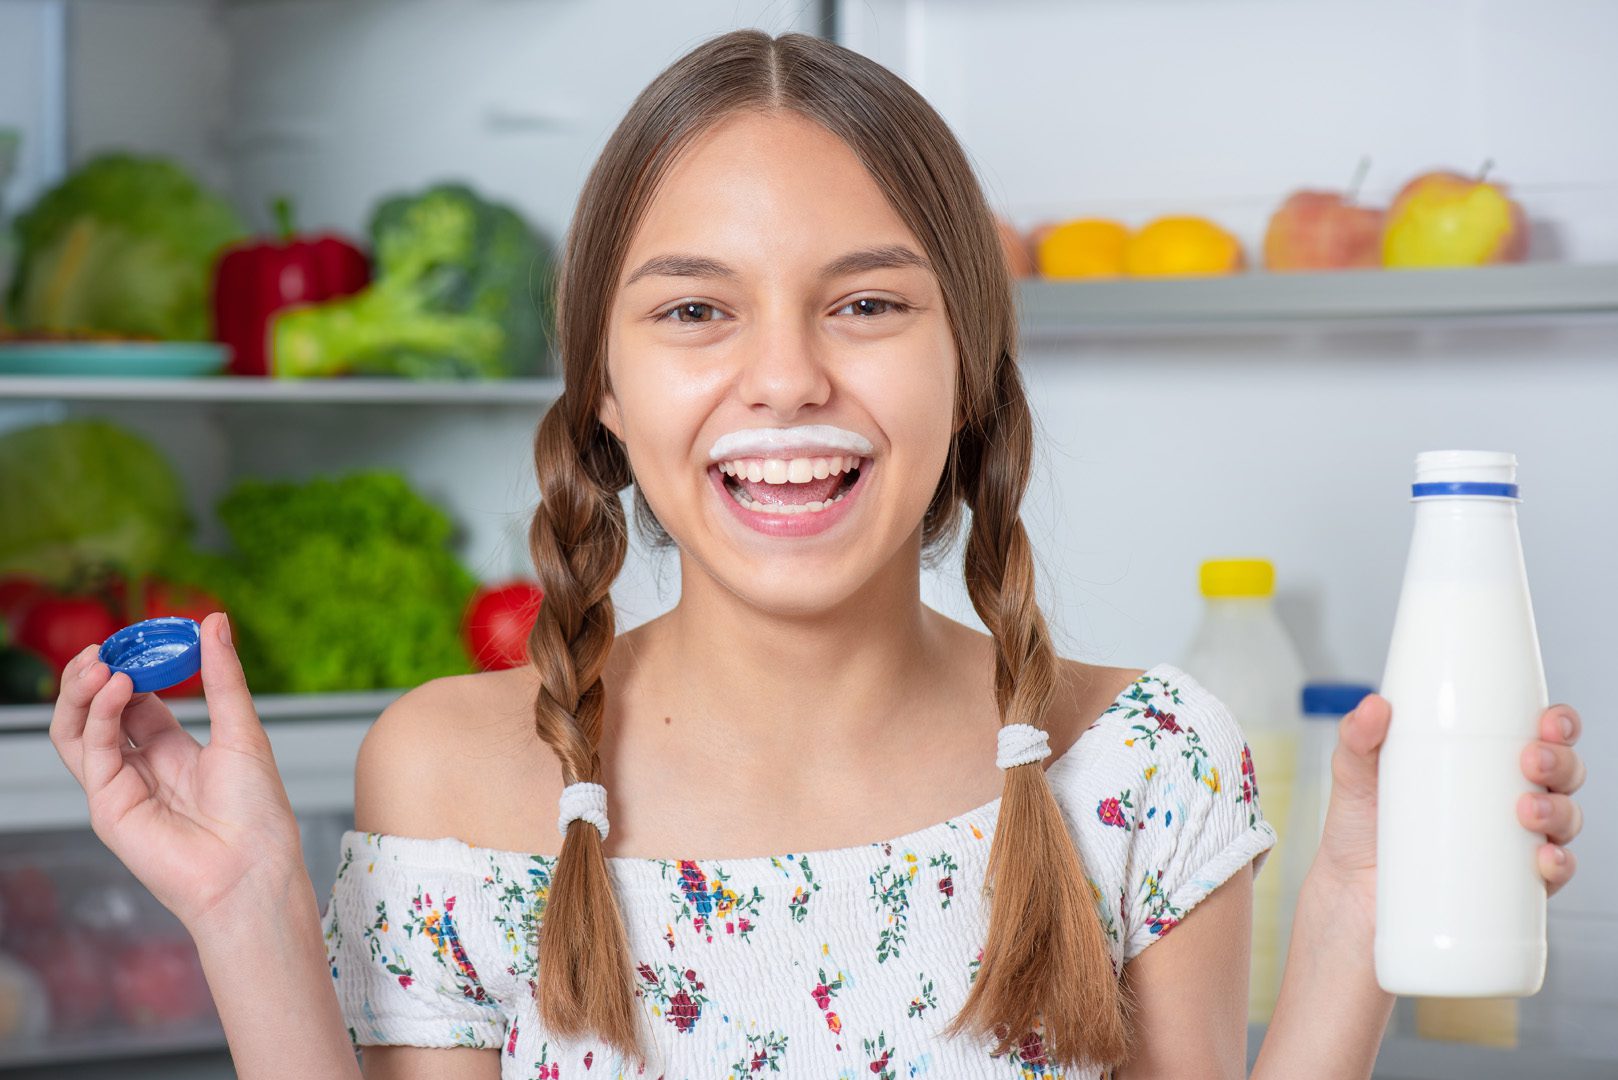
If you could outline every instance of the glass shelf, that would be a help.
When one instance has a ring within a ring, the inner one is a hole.
[[[1306,272],[1249,272],[1217,276],[1075,280],[1026,279],[1020,283],[1023,332],[1029,341],[1056,341],[1122,332],[1179,333],[1224,330],[1293,330],[1314,325],[1333,326],[1468,323],[1480,321],[1555,322],[1574,317],[1618,317],[1618,264],[1527,263],[1460,269],[1389,270],[1378,269]]]
[[[421,380],[386,378],[283,379],[234,376],[188,378],[21,375],[0,375],[0,401],[32,399],[167,403],[185,401],[228,404],[282,403],[295,405],[328,403],[515,406],[525,408],[554,401],[563,391],[561,378],[489,380]]]
[[[374,719],[391,702],[406,692],[408,688],[309,694],[257,694],[252,698],[263,723],[295,721],[323,721],[357,719]],[[48,732],[53,708],[53,703],[0,705],[0,732]],[[200,695],[177,698],[165,697],[158,692],[180,723],[206,725],[209,719],[204,698]]]

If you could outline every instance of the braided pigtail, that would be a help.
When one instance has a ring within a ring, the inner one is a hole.
[[[994,1035],[997,1056],[1016,1046],[1041,1023],[1046,1059],[1066,1065],[1104,1068],[1129,1057],[1130,1022],[1085,870],[1038,757],[1007,768],[985,888],[991,897],[989,924],[981,964],[966,1001],[946,1032]],[[1031,415],[1014,360],[1002,352],[991,391],[994,404],[960,435],[962,490],[973,514],[965,554],[965,579],[972,604],[996,641],[995,693],[1002,725],[1025,724],[1040,728],[1056,694],[1057,659],[1044,618],[1036,603],[1032,550],[1018,511],[1030,471],[1033,444]]]
[[[535,439],[535,461],[541,498],[530,529],[530,544],[544,597],[529,643],[530,658],[541,678],[534,709],[537,734],[556,752],[566,784],[595,784],[599,777],[598,747],[603,728],[604,694],[602,675],[615,635],[611,586],[625,560],[627,541],[624,513],[617,492],[628,483],[628,466],[591,413],[575,410],[566,392],[541,419]],[[590,1034],[642,1061],[627,931],[611,883],[601,832],[590,820],[564,820],[564,841],[554,868],[539,932],[537,1005],[546,1027],[560,1036]]]

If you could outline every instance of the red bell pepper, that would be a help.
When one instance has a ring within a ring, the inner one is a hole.
[[[268,335],[270,318],[277,310],[297,304],[314,303],[355,293],[370,283],[369,259],[360,248],[332,232],[299,237],[294,234],[290,201],[282,197],[273,204],[280,235],[278,240],[235,246],[223,254],[216,268],[214,296],[215,338],[232,347],[231,373],[238,375],[271,375]]]

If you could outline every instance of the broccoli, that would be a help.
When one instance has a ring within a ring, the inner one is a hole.
[[[93,158],[14,221],[20,250],[9,298],[15,330],[25,333],[107,335],[174,340],[208,340],[212,331],[211,299],[216,258],[224,247],[245,235],[245,227],[231,206],[196,183],[182,168],[167,160],[114,152]]]
[[[440,184],[421,193],[388,198],[375,209],[369,229],[375,267],[372,285],[351,296],[282,311],[273,319],[273,369],[278,376],[299,377],[362,374],[406,376],[494,378],[547,372],[546,352],[552,319],[551,264],[548,246],[512,208],[484,200],[463,184]]]

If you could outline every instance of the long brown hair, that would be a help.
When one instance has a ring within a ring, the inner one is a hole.
[[[963,568],[971,602],[996,642],[995,687],[1001,723],[1041,724],[1056,695],[1057,657],[1035,597],[1033,553],[1018,513],[1033,459],[1033,423],[1018,369],[1014,286],[991,211],[962,148],[937,112],[901,78],[858,52],[814,36],[743,29],[711,38],[675,61],[640,94],[610,137],[583,187],[557,272],[555,345],[564,361],[564,392],[539,423],[534,450],[541,499],[530,529],[530,545],[545,597],[528,649],[542,681],[535,705],[536,731],[556,751],[567,783],[599,781],[604,689],[601,676],[615,633],[610,588],[624,561],[629,536],[619,493],[634,481],[625,449],[597,417],[607,382],[606,343],[612,299],[632,237],[671,161],[691,140],[738,110],[799,113],[840,137],[861,160],[936,269],[958,352],[957,431],[943,473],[923,518],[923,551],[933,557],[951,545],[965,504],[972,512]],[[993,1054],[1006,1053],[1039,1025],[1049,1061],[1101,1067],[1128,1059],[1132,1024],[1083,865],[1039,762],[1007,769],[985,884],[991,914],[980,966],[964,1006],[945,1033],[994,1037]],[[545,1025],[561,1036],[589,1033],[643,1061],[628,941],[597,829],[574,820],[556,862],[539,933],[538,1006]],[[636,523],[668,540],[637,486]]]

